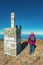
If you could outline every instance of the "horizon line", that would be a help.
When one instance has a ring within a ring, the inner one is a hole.
[[[21,34],[31,34],[31,32],[22,31]],[[43,35],[43,32],[34,32],[34,34]],[[4,31],[0,31],[0,35],[4,35]]]

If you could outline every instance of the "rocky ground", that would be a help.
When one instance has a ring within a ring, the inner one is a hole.
[[[32,53],[30,56],[29,51],[29,44],[28,46],[27,41],[23,40],[22,41],[21,48],[22,46],[21,52],[16,56],[18,57],[7,56],[9,55],[4,55],[4,44],[3,40],[0,40],[0,65],[43,65],[43,41],[39,40],[37,40],[36,44],[37,42],[36,46],[37,46],[33,55]]]

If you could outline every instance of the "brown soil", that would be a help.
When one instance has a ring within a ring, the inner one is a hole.
[[[36,41],[36,48],[34,54],[31,54],[30,56],[29,51],[29,45],[28,45],[26,40],[22,40],[22,45],[21,43],[22,47],[21,45],[22,49],[21,52],[16,56],[18,57],[14,57],[10,56],[4,54],[4,41],[2,40],[0,40],[0,65],[43,65],[43,41],[39,40]]]

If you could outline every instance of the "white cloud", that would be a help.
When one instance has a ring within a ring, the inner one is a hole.
[[[21,34],[30,34],[31,32],[32,31],[28,32],[30,31],[22,31]],[[43,35],[43,32],[35,32],[33,33],[39,35],[37,34],[42,35]]]
[[[28,32],[24,31],[26,32],[21,32],[21,34],[30,34],[30,32]]]
[[[0,35],[3,35],[5,33],[2,31],[0,31]]]
[[[43,32],[35,32],[35,34],[43,35]]]

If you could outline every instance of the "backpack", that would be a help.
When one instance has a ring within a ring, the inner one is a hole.
[[[35,40],[35,37],[33,36],[31,36],[30,40],[33,41]]]

